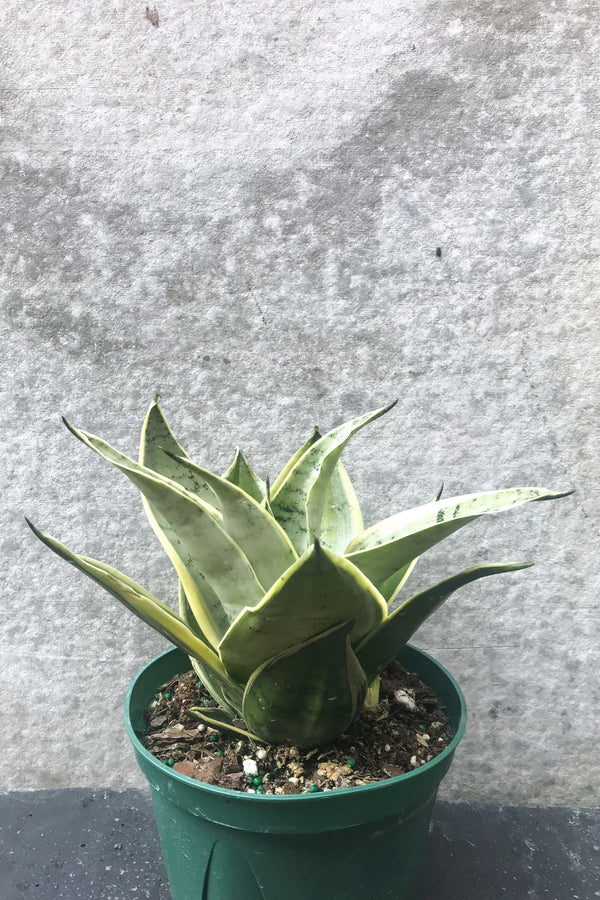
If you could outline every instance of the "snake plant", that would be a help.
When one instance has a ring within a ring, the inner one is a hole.
[[[130,459],[99,438],[65,423],[78,439],[125,474],[141,492],[147,517],[179,576],[179,612],[112,567],[76,553],[29,523],[37,536],[54,551],[96,581],[132,611],[186,653],[217,707],[195,710],[196,716],[216,727],[230,729],[270,743],[288,742],[304,749],[332,741],[344,731],[363,708],[367,694],[373,703],[380,675],[422,623],[457,589],[479,578],[523,568],[531,563],[498,563],[470,567],[413,596],[399,597],[419,555],[478,517],[533,501],[554,499],[565,495],[540,488],[517,488],[434,500],[387,518],[365,530],[355,492],[339,457],[351,436],[392,408],[393,404],[347,422],[322,435],[317,428],[270,486],[258,477],[240,450],[222,478],[195,464],[174,437],[155,398],[142,427],[139,462]]]

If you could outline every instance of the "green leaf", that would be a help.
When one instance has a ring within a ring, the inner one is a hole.
[[[200,627],[213,646],[217,644],[231,623],[246,604],[255,605],[262,598],[264,591],[244,554],[215,519],[213,508],[174,482],[136,463],[117,451],[101,439],[67,424],[68,429],[85,444],[114,465],[134,483],[152,506],[158,529],[158,535],[182,582],[194,615]]]
[[[191,631],[205,643],[210,645],[210,641],[207,639],[194,616],[183,585],[179,580],[179,590],[178,597],[179,615]]]
[[[419,557],[415,557],[412,561],[403,566],[378,586],[380,591],[388,603],[388,607],[392,605],[409,578],[417,563]],[[439,501],[442,495],[444,484],[442,483],[436,494],[434,501]]]
[[[94,581],[103,587],[131,611],[170,641],[189,655],[202,662],[203,666],[223,678],[228,678],[219,658],[209,646],[195,634],[173,610],[134,581],[106,564],[78,554],[74,552],[53,537],[38,530],[30,521],[26,520],[36,536],[59,556],[87,575]]]
[[[321,523],[320,543],[324,546],[342,554],[350,540],[363,531],[364,526],[357,498],[350,480],[341,462],[339,460],[333,471],[327,491]],[[277,492],[291,470],[308,449],[323,436],[316,426],[312,435],[290,460],[273,484],[273,493]]]
[[[247,494],[259,503],[266,497],[266,485],[255,473],[242,451],[238,447],[234,461],[222,478],[240,488]]]
[[[301,748],[309,748],[333,741],[348,727],[362,706],[367,688],[367,680],[351,646],[349,635],[352,628],[352,622],[344,622],[268,660],[252,675],[246,687],[243,704],[243,716],[248,728],[264,740],[271,743],[288,743]]]
[[[177,441],[165,419],[156,398],[150,406],[142,428],[140,443],[139,462],[142,466],[170,479],[201,499],[218,511],[219,505],[217,497],[208,485],[199,477],[198,473],[183,464],[181,458],[189,461],[189,456]]]
[[[353,644],[358,643],[387,616],[387,606],[381,596],[359,570],[343,558],[316,543],[276,582],[257,606],[244,609],[226,633],[218,647],[220,656],[228,673],[238,681],[243,683],[265,661],[345,621],[352,621],[350,637]]]
[[[262,742],[261,738],[251,733],[243,727],[243,722],[239,721],[239,717],[233,716],[225,710],[217,708],[191,707],[186,710],[187,713],[195,718],[216,729],[242,736],[257,741]]]
[[[190,657],[190,661],[199,679],[214,699],[220,706],[234,715],[241,715],[243,692],[243,688],[226,675],[222,675],[226,671],[222,668],[217,672],[205,666],[197,659]],[[179,613],[181,618],[187,626],[200,640],[209,645],[193,615],[182,584],[179,582]]]
[[[409,563],[403,566],[399,569],[391,576],[384,581],[379,587],[380,592],[387,602],[389,606],[398,595],[400,591],[405,584],[413,570],[418,560],[418,557]]]
[[[315,426],[313,433],[309,439],[299,448],[286,464],[271,487],[271,493],[276,494],[291,471],[304,454],[316,441],[322,437],[318,427]]]
[[[269,477],[267,476],[265,484],[266,490],[266,495],[260,504],[263,509],[274,519],[273,513],[270,502],[270,486]]]
[[[364,526],[358,501],[349,477],[343,465],[338,461],[332,473],[328,487],[321,520],[320,539],[322,544],[338,553],[342,554],[350,541],[357,535],[363,532]]]
[[[426,619],[444,603],[447,598],[459,588],[475,580],[492,575],[513,571],[529,567],[533,563],[501,563],[477,566],[463,571],[410,598],[400,606],[370,635],[359,646],[356,651],[358,658],[366,673],[369,684],[391,662]]]
[[[276,491],[271,493],[271,506],[275,516],[290,538],[297,552],[302,554],[312,540],[319,538],[324,506],[329,482],[337,462],[348,440],[359,430],[391,409],[394,404],[390,405],[348,422],[329,432],[310,446],[291,467]]]
[[[196,674],[207,690],[220,707],[236,716],[241,716],[243,691],[244,687],[237,683],[227,675],[223,675],[210,669],[197,659],[190,657],[190,661]]]
[[[212,510],[216,519],[220,520],[218,498],[205,482],[169,454],[189,459],[187,454],[175,438],[155,397],[149,408],[141,431],[139,458],[140,465],[170,479],[207,503],[207,510]],[[160,542],[164,545],[164,515],[142,495],[142,502],[149,521]],[[207,603],[198,588],[195,604],[197,608]],[[218,601],[209,588],[205,588],[204,593],[212,598],[210,602],[216,606]],[[191,621],[199,628],[192,614]],[[201,637],[208,643],[205,635]]]
[[[440,541],[482,515],[502,511],[532,501],[558,499],[568,493],[555,493],[542,488],[515,488],[506,490],[487,492],[460,496],[426,504],[400,513],[385,520],[368,529],[352,541],[346,551],[346,557],[362,570],[373,583],[379,587],[399,569],[405,566]]]
[[[262,586],[267,590],[298,557],[288,537],[273,517],[254,499],[238,486],[197,466],[190,460],[181,460],[182,464],[196,472],[198,478],[204,479],[220,501],[223,518],[223,527],[244,553]]]

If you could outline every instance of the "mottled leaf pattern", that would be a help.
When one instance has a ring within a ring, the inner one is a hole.
[[[271,505],[274,515],[286,531],[298,553],[302,554],[312,541],[319,538],[322,514],[330,478],[343,449],[350,438],[363,427],[381,416],[392,408],[393,404],[352,420],[327,433],[310,446],[290,469],[276,492],[271,492]]]
[[[221,641],[218,650],[227,670],[237,681],[244,682],[264,660],[281,652],[291,645],[299,644],[344,621],[352,621],[350,637],[353,644],[358,643],[385,619],[387,607],[383,599],[361,572],[341,557],[316,544],[301,557],[274,585],[258,606],[243,611]]]
[[[519,488],[441,499],[441,488],[433,502],[399,514],[364,530],[356,494],[339,458],[347,442],[356,432],[388,411],[391,405],[349,421],[322,436],[317,428],[284,467],[272,486],[260,480],[240,450],[222,479],[192,462],[172,433],[155,398],[142,427],[139,464],[133,461],[99,438],[68,425],[75,436],[127,476],[141,491],[148,518],[179,575],[179,615],[135,582],[105,564],[77,554],[32,526],[34,532],[47,546],[109,591],[114,597],[190,656],[194,669],[219,707],[193,710],[193,715],[214,727],[272,743],[285,742],[308,748],[334,741],[359,714],[368,691],[369,705],[377,705],[379,675],[421,624],[457,589],[478,579],[530,565],[515,563],[480,565],[448,578],[392,608],[421,553],[478,517],[530,502],[566,496],[540,488]]]
[[[218,498],[202,478],[193,470],[183,464],[181,458],[190,459],[177,441],[165,419],[156,398],[149,409],[143,425],[140,440],[139,461],[141,465],[170,479],[197,496],[218,511]]]
[[[287,741],[294,745],[303,748],[329,743],[341,734],[350,724],[362,705],[367,689],[366,677],[353,652],[349,637],[352,623],[343,623],[297,647],[293,647],[263,664],[249,679],[243,700],[243,717],[250,730],[271,744]]]
[[[234,461],[223,477],[224,479],[240,488],[251,497],[259,503],[266,498],[266,484],[256,474],[240,449],[237,449]]]
[[[321,544],[342,555],[352,539],[363,531],[364,526],[357,498],[350,480],[343,466],[339,460],[333,470],[327,490],[319,531]]]
[[[346,556],[377,585],[381,585],[400,568],[405,566],[437,543],[482,515],[502,511],[532,501],[555,499],[566,495],[562,493],[555,493],[542,488],[516,488],[504,490],[465,495],[429,503],[393,516],[368,529],[352,541],[346,552]]]
[[[243,607],[259,602],[264,592],[244,554],[214,518],[213,510],[199,498],[170,480],[135,463],[95,436],[70,426],[70,430],[85,444],[114,465],[136,485],[151,505],[158,525],[158,535],[182,582],[189,602],[203,632],[214,647]]]
[[[221,506],[224,529],[244,553],[263,588],[268,589],[295,561],[298,557],[287,535],[272,516],[254,499],[238,486],[197,466],[189,460],[181,460],[183,465],[194,470],[198,478],[203,478],[218,498]]]
[[[312,434],[308,440],[299,448],[286,464],[275,480],[270,489],[270,493],[274,495],[278,493],[280,488],[292,470],[308,449],[322,437],[319,429],[315,426]]]

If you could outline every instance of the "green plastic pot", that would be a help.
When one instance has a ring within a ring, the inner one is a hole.
[[[461,690],[450,674],[427,653],[407,645],[397,659],[435,691],[447,711],[455,737],[438,757],[409,773],[370,785],[321,793],[288,796],[252,795],[208,785],[179,774],[152,756],[139,740],[145,729],[143,710],[149,706],[161,685],[190,668],[189,659],[179,650],[169,650],[144,667],[133,680],[126,697],[125,722],[140,768],[148,779],[173,900],[356,900],[407,900],[417,892],[420,870],[427,847],[428,831],[437,791],[466,727],[466,706]]]

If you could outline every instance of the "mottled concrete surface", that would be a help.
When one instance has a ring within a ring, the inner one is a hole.
[[[448,665],[466,691],[470,727],[445,788],[446,798],[567,806],[596,805],[600,771],[598,557],[599,478],[598,449],[598,95],[600,47],[596,4],[585,0],[358,2],[216,3],[160,0],[147,11],[144,3],[6,2],[0,10],[2,353],[2,607],[3,743],[1,785],[9,789],[140,785],[121,725],[121,702],[130,676],[165,643],[31,538],[22,514],[82,552],[110,562],[167,599],[175,599],[175,580],[144,519],[135,489],[65,433],[59,413],[132,453],[148,401],[157,390],[182,442],[209,468],[225,469],[239,443],[262,474],[274,473],[317,422],[324,428],[399,396],[398,408],[355,439],[344,457],[362,498],[367,523],[430,498],[443,478],[447,495],[520,484],[577,489],[576,497],[475,524],[427,555],[415,576],[415,588],[480,560],[534,559],[537,568],[465,588],[420,632],[418,641]]]
[[[133,897],[149,900],[168,900],[170,895],[148,792],[132,788],[121,791],[81,789],[0,793],[0,886],[3,900],[22,900],[23,896],[45,900],[122,900]],[[592,900],[600,895],[600,812],[588,809],[532,808],[443,802],[436,803],[429,842],[427,861],[417,896],[433,900],[485,900],[506,897],[512,900]]]

